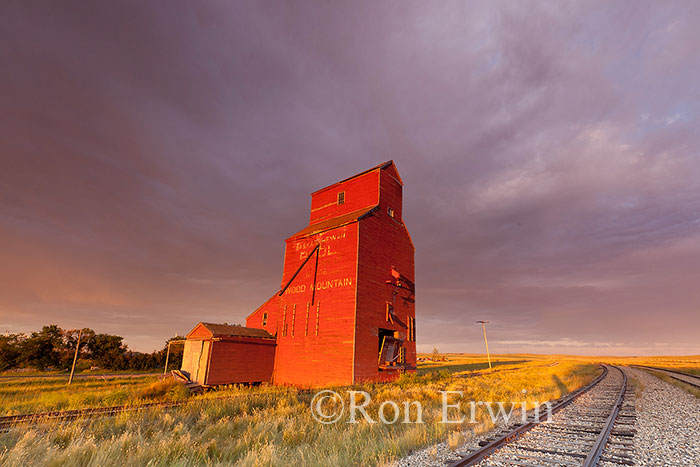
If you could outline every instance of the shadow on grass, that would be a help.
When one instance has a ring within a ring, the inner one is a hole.
[[[440,365],[438,361],[435,366],[424,367],[420,367],[416,370],[418,375],[422,375],[437,371],[446,370],[453,373],[467,371],[474,371],[488,369],[489,367],[488,362],[461,364],[460,363]],[[502,361],[492,362],[493,367],[518,364],[528,362],[528,360],[513,360],[511,361]]]
[[[560,398],[570,392],[567,386],[562,382],[558,376],[553,374],[552,378],[557,387],[560,391],[560,395],[559,396]]]

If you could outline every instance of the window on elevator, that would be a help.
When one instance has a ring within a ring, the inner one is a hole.
[[[378,363],[380,368],[393,367],[400,363],[402,342],[397,336],[395,331],[387,329],[379,328],[378,331]]]

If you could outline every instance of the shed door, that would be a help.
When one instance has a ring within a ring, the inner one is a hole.
[[[199,382],[202,384],[207,384],[206,380],[208,373],[208,366],[212,343],[211,341],[202,341],[202,345],[201,352],[199,360],[197,380]]]

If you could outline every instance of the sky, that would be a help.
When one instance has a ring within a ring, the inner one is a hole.
[[[285,238],[307,225],[311,192],[393,158],[404,182],[404,219],[416,247],[417,342],[419,351],[484,352],[479,318],[487,320],[491,352],[569,353],[593,355],[700,354],[700,27],[700,5],[692,1],[481,2],[369,1],[336,2],[216,1],[135,1],[109,2],[1,2],[0,19],[0,332],[29,332],[49,323],[122,335],[131,349],[150,352],[176,333],[185,334],[199,321],[239,323],[280,287]]]

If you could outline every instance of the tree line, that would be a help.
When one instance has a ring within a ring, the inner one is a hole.
[[[0,334],[0,371],[23,368],[30,368],[42,371],[49,370],[69,370],[73,362],[79,330],[65,330],[56,325],[47,325],[42,330],[28,334]],[[114,370],[147,370],[161,368],[165,365],[168,342],[185,338],[179,337],[168,339],[162,349],[147,353],[130,351],[124,343],[121,336],[99,333],[84,327],[81,335],[77,369],[87,369],[93,367]],[[169,369],[181,367],[183,345],[172,345],[168,365]]]

